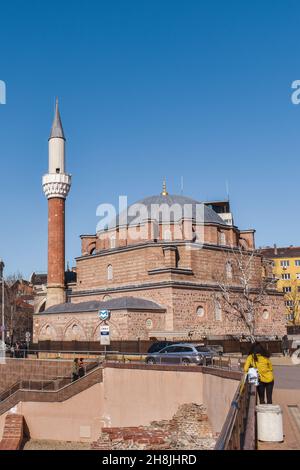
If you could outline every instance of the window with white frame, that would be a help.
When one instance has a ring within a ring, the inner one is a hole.
[[[280,263],[281,267],[289,267],[290,265],[290,264],[289,260],[281,260]]]
[[[296,266],[300,267],[300,260],[295,260],[295,266]]]
[[[296,273],[296,279],[299,280],[300,280],[300,273]]]
[[[290,280],[290,274],[286,273],[285,273],[281,275],[281,279],[286,280]],[[299,278],[300,280],[300,277]]]
[[[113,269],[112,265],[108,265],[107,268],[107,278],[108,280],[112,280],[113,278]]]
[[[291,287],[283,287],[283,292],[287,293],[291,292],[292,288],[291,290]]]
[[[286,308],[287,307],[293,307],[294,305],[293,301],[292,300],[289,300],[285,301]]]

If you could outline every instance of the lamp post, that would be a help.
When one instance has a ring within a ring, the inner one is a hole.
[[[5,325],[4,308],[5,304],[4,293],[5,292],[4,285],[4,273],[3,275],[5,265],[2,259],[0,259],[0,277],[2,284],[2,329],[1,327],[2,333],[1,337],[3,346],[5,343]]]

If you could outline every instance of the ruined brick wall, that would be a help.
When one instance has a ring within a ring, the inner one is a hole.
[[[203,405],[199,405],[192,403],[188,403],[180,406],[171,420],[154,421],[148,426],[102,428],[102,432],[100,438],[90,446],[94,450],[126,450],[130,449],[141,450],[194,450],[198,449],[205,450],[210,450],[214,448],[216,440],[209,422],[206,409]]]

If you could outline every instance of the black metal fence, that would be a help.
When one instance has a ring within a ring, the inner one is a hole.
[[[78,352],[83,351],[87,352],[91,351],[96,352],[113,351],[117,351],[121,353],[146,353],[150,347],[155,341],[151,340],[138,340],[125,340],[111,341],[110,345],[105,347],[98,341],[52,341],[48,340],[39,342],[35,344],[30,345],[30,350],[45,351],[76,351]],[[224,353],[242,353],[243,355],[247,355],[251,347],[251,342],[245,341],[241,342],[234,339],[212,340],[195,339],[184,342],[203,343],[207,345],[217,345],[222,347]],[[281,340],[275,340],[273,341],[261,341],[262,345],[272,354],[282,352],[281,344]]]

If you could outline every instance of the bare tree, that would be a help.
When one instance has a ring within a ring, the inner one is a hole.
[[[300,293],[298,289],[297,281],[292,281],[291,286],[291,291],[286,293],[284,297],[286,302],[289,304],[286,303],[286,307],[288,315],[288,321],[293,325],[299,325],[300,323]]]
[[[246,328],[252,342],[255,342],[256,321],[260,311],[263,306],[268,307],[268,296],[270,289],[274,288],[276,281],[271,274],[271,266],[270,261],[266,259],[256,250],[245,250],[241,246],[225,252],[226,260],[223,272],[218,272],[214,277],[220,292],[215,294],[217,301],[222,300],[225,314],[235,317],[237,321]]]
[[[22,299],[28,295],[29,288],[28,287],[28,282],[23,281],[22,273],[17,273],[6,277],[5,281],[4,298],[4,314],[6,331],[10,334],[10,341],[13,341],[14,337],[20,339],[24,337],[26,331],[31,331],[32,327],[32,312],[33,310],[27,302]],[[23,283],[24,283],[24,287],[22,287]]]

